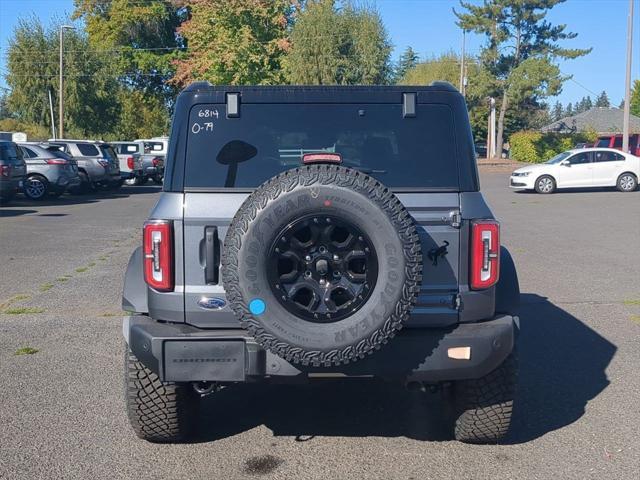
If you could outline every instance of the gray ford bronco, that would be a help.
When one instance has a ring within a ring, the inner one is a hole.
[[[163,192],[144,227],[142,245],[131,255],[125,278],[122,307],[131,314],[124,318],[126,399],[129,419],[138,437],[155,442],[185,442],[195,430],[201,397],[241,382],[310,382],[323,377],[374,377],[435,390],[442,388],[453,403],[452,434],[458,440],[477,443],[497,442],[505,436],[511,421],[517,368],[514,345],[518,329],[519,284],[509,252],[500,245],[500,227],[480,192],[473,140],[464,99],[450,84],[438,83],[423,87],[225,87],[196,82],[183,91],[177,101],[166,164]]]

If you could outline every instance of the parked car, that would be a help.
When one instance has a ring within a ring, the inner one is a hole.
[[[15,143],[11,141],[0,140],[0,200],[3,204],[8,203],[23,186],[24,181],[26,177],[26,165],[21,151]]]
[[[595,143],[594,147],[607,148],[611,148],[619,150],[622,150],[623,137],[622,133],[617,135],[608,135],[600,136]],[[630,153],[636,156],[640,156],[640,134],[631,134],[629,137],[629,151],[626,153]]]
[[[554,192],[558,188],[610,187],[616,187],[623,192],[630,192],[636,190],[640,176],[640,158],[633,155],[624,153],[613,149],[594,148],[572,149],[561,153],[544,163],[532,165],[515,170],[510,177],[510,187],[515,189],[534,190],[539,193],[549,194]]]
[[[126,407],[133,430],[145,440],[166,442],[187,441],[199,410],[216,404],[199,400],[223,386],[247,382],[313,382],[316,378],[373,376],[421,388],[446,389],[454,403],[451,431],[459,441],[493,444],[505,436],[511,421],[517,366],[515,347],[518,320],[513,315],[519,300],[518,276],[508,251],[500,245],[500,226],[481,194],[465,99],[452,85],[440,83],[425,87],[325,87],[227,87],[198,82],[181,93],[176,102],[164,189],[144,228],[142,245],[133,253],[126,272],[123,293],[125,350]]]
[[[110,189],[118,188],[123,184],[120,174],[117,156],[111,145],[107,143],[88,140],[53,139],[46,143],[48,146],[57,148],[66,153],[72,156],[77,163],[81,182],[80,186],[69,189],[74,193],[85,193],[89,190],[99,187]]]
[[[487,156],[487,147],[486,143],[476,143],[475,146],[476,156],[479,158],[486,158]]]
[[[129,142],[119,142],[111,142],[118,157],[121,176],[127,185],[140,185],[146,182],[147,178],[143,171],[141,158],[144,152],[144,142],[137,141]]]
[[[76,161],[70,156],[56,149],[48,149],[46,144],[42,145],[34,142],[26,142],[17,144],[22,151],[27,167],[27,173],[23,188],[24,195],[33,200],[41,200],[49,196],[57,197],[61,195],[69,188],[77,187],[81,184]]]
[[[159,185],[163,184],[164,172],[164,163],[168,149],[168,137],[156,137],[149,139],[139,139],[135,142],[144,142],[144,152],[141,158],[143,173],[155,183]]]

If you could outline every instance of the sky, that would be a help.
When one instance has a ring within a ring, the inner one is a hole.
[[[552,9],[547,18],[551,23],[568,25],[568,30],[578,34],[577,38],[564,42],[563,46],[571,48],[593,48],[591,53],[578,59],[559,62],[563,74],[574,76],[564,84],[563,90],[557,99],[564,104],[578,101],[584,96],[589,95],[593,98],[603,90],[607,92],[613,105],[617,106],[624,97],[626,54],[627,17],[630,0],[568,0]],[[407,46],[411,46],[424,60],[452,49],[459,52],[463,35],[456,25],[452,8],[459,5],[458,0],[369,0],[378,8],[394,47],[393,58],[396,59]],[[0,76],[5,70],[6,49],[14,27],[19,18],[33,14],[38,16],[46,23],[55,17],[63,17],[73,12],[73,0],[0,0]],[[634,48],[632,74],[633,79],[640,79],[640,0],[634,0]],[[481,37],[467,34],[467,52],[477,55],[485,39]],[[6,87],[4,79],[0,77],[0,87]]]

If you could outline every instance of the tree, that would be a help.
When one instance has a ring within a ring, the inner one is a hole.
[[[8,109],[17,120],[23,123],[40,125],[50,130],[50,118],[48,92],[52,91],[56,97],[59,85],[58,76],[58,40],[59,22],[54,22],[49,28],[45,28],[39,19],[35,16],[19,21],[9,41],[5,79],[10,90],[7,102]],[[110,130],[115,122],[117,105],[113,93],[118,89],[115,79],[105,71],[105,66],[90,48],[86,34],[79,29],[65,32],[64,69],[65,119],[65,129],[69,134],[87,137],[100,135]]]
[[[569,102],[565,110],[565,116],[570,117],[568,116],[572,116],[575,114],[572,103],[570,102]]]
[[[400,57],[395,70],[395,76],[396,82],[400,82],[404,77],[408,71],[412,69],[418,64],[419,58],[418,54],[413,50],[411,46],[408,46],[404,51]]]
[[[75,5],[74,18],[84,21],[91,48],[101,55],[102,60],[107,62],[111,73],[117,75],[122,85],[142,91],[146,94],[161,97],[167,104],[171,103],[176,93],[176,88],[167,82],[175,75],[174,61],[179,57],[184,47],[184,40],[176,34],[176,29],[186,17],[187,9],[165,0],[110,0],[74,0]]]
[[[506,115],[510,108],[516,107],[527,99],[535,101],[560,93],[564,79],[556,63],[557,58],[570,59],[586,54],[591,50],[560,48],[559,41],[575,38],[577,34],[565,32],[566,25],[554,26],[545,19],[548,11],[563,0],[485,0],[480,6],[460,0],[464,12],[454,11],[458,19],[458,27],[484,35],[488,41],[481,51],[481,60],[487,70],[491,73],[493,80],[487,87],[487,94],[499,98],[499,108],[496,152],[502,151]]]
[[[607,93],[603,90],[598,97],[596,99],[595,103],[595,107],[610,107],[610,101],[609,101]]]
[[[562,105],[559,101],[556,101],[553,108],[551,112],[551,117],[553,121],[557,121],[563,118],[564,118],[564,111]]]
[[[590,96],[586,96],[583,100],[583,111],[587,111],[593,108],[593,103]]]
[[[112,132],[107,135],[105,139],[114,140],[142,138],[149,138],[166,134],[168,130],[168,120],[167,111],[165,105],[159,97],[146,94],[140,90],[121,88],[118,93],[117,97],[118,109],[118,122],[114,127]]]
[[[183,2],[189,8],[189,17],[177,30],[188,46],[188,50],[175,62],[176,72],[172,82],[177,85],[184,86],[196,80],[207,80],[215,84],[279,84],[285,81],[282,65],[283,58],[290,47],[289,32],[292,25],[297,3],[295,0],[190,0]],[[331,30],[326,30],[323,35],[330,34]]]
[[[349,2],[341,9],[337,9],[335,0],[309,0],[298,16],[291,32],[291,47],[285,62],[285,69],[288,81],[295,84],[385,84],[390,82],[392,74],[390,62],[391,45],[382,21],[377,11],[367,6],[356,6]]]
[[[633,86],[630,99],[630,111],[632,115],[640,116],[640,80],[635,80]]]

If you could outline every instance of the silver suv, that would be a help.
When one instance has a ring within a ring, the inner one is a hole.
[[[464,98],[451,85],[375,87],[288,86],[284,87],[216,86],[197,82],[181,93],[176,103],[162,194],[144,226],[141,246],[132,255],[124,278],[123,309],[129,312],[122,325],[127,347],[124,372],[129,420],[139,437],[152,441],[187,441],[199,411],[221,404],[200,401],[203,396],[246,382],[313,382],[320,378],[377,377],[420,388],[443,389],[453,401],[452,436],[464,442],[493,443],[504,438],[510,425],[517,368],[516,349],[519,291],[516,269],[507,250],[500,245],[500,226],[481,194],[470,125]]]
[[[72,189],[73,193],[84,193],[88,191],[99,187],[110,189],[119,188],[123,182],[121,178],[117,155],[111,145],[107,143],[88,140],[52,139],[48,144],[53,146],[57,146],[60,150],[70,155],[76,160],[81,181],[80,186]]]
[[[27,174],[23,190],[25,195],[32,200],[42,200],[48,196],[57,197],[63,194],[67,189],[80,186],[81,182],[76,161],[69,155],[52,146],[30,142],[18,143],[22,152],[27,168]]]

